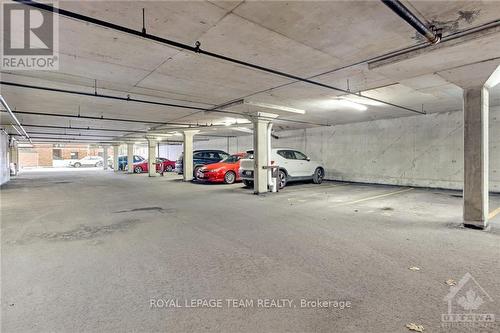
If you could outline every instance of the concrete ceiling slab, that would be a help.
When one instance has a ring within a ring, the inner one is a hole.
[[[227,56],[279,70],[288,72],[297,75],[311,75],[331,68],[338,64],[338,59],[330,55],[314,49],[287,37],[244,19],[236,15],[229,14],[214,27],[207,32],[200,40],[202,43],[201,48],[205,49],[212,52],[221,53]]]
[[[251,1],[238,6],[234,13],[249,20],[289,38],[339,59],[337,65],[351,63],[398,48],[412,43],[409,39],[413,32],[411,27],[403,25],[399,18],[378,1],[317,1],[313,2],[299,1],[286,2],[274,1],[267,2]]]
[[[437,74],[441,77],[454,84],[460,87],[465,88],[476,86],[481,86],[485,85],[488,80],[499,67],[500,65],[500,57],[498,59],[476,63],[470,65],[462,66],[457,67],[438,72]]]
[[[145,8],[146,24],[147,33],[173,39],[178,41],[192,45],[200,36],[217,23],[230,11],[207,1],[87,1],[60,1],[59,4],[61,8],[79,13],[117,24],[126,26],[139,31],[142,29],[142,9]]]

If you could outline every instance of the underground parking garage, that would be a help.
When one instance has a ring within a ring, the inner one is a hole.
[[[1,123],[1,331],[9,332],[499,332],[500,262],[500,3],[475,1],[389,1],[276,1],[60,1],[56,2],[2,1]]]

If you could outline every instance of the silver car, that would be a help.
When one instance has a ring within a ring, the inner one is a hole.
[[[83,166],[90,167],[99,167],[103,165],[103,158],[99,156],[87,156],[83,158],[78,160],[71,160],[69,164],[72,167],[78,168]]]

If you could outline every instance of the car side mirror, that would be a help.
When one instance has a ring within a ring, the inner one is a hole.
[[[312,160],[308,157],[305,159],[308,161]]]

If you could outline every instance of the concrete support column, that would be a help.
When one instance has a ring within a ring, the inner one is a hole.
[[[254,133],[253,137],[254,157],[254,193],[257,194],[264,193],[268,191],[268,172],[263,167],[268,165],[268,150],[267,129],[269,121],[264,120],[260,119],[254,119],[253,123]]]
[[[264,167],[269,165],[269,160],[271,145],[271,121],[278,115],[265,113],[257,113],[257,115],[252,117],[253,127],[254,166],[254,194],[258,194],[267,192],[268,188],[270,173]]]
[[[488,134],[489,98],[488,89],[482,85],[473,87],[464,88],[464,168],[463,215],[464,225],[481,228],[487,228],[489,208],[488,202],[489,198],[488,173]]]
[[[113,144],[113,166],[114,172],[118,172],[119,162],[119,150],[120,144]]]
[[[108,151],[109,147],[110,146],[106,145],[104,146],[103,147],[103,170],[108,170]]]
[[[194,135],[200,131],[198,130],[184,130],[183,133],[184,142],[183,145],[183,181],[191,181],[193,178],[193,141]]]
[[[128,173],[132,173],[134,172],[133,165],[134,145],[133,143],[127,143],[127,171]]]
[[[9,152],[10,160],[9,162],[14,164],[15,168],[15,175],[17,175],[19,171],[19,149],[17,145],[17,143],[13,142],[9,148]]]
[[[156,138],[151,137],[147,136],[148,144],[148,169],[149,177],[155,177],[159,175],[156,171],[157,146],[157,142]]]

